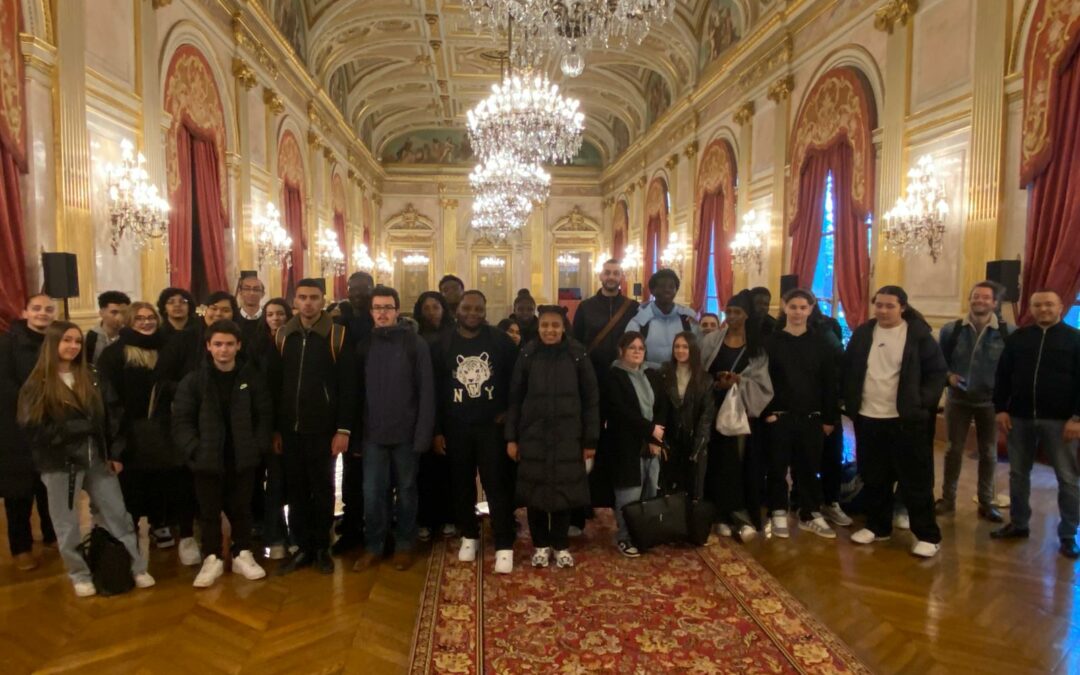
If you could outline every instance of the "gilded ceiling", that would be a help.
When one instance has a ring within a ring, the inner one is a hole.
[[[376,157],[388,162],[407,161],[412,157],[465,160],[471,153],[461,146],[467,111],[487,95],[500,73],[499,53],[505,49],[505,39],[477,33],[472,19],[460,2],[448,0],[262,0],[284,36]],[[565,79],[555,66],[547,70],[568,94],[578,98],[587,117],[585,139],[592,147],[586,154],[604,164],[613,159],[649,128],[671,103],[691,91],[708,64],[746,34],[747,28],[773,0],[689,0],[679,3],[674,20],[651,32],[640,46],[621,51],[599,50],[588,53],[585,72],[576,79]],[[425,139],[436,142],[435,148],[400,151],[412,139],[414,145]]]

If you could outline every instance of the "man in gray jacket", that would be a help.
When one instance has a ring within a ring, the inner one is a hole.
[[[369,339],[357,344],[357,358],[363,397],[363,441],[362,445],[365,536],[365,550],[354,566],[354,571],[363,571],[376,565],[382,557],[390,522],[389,513],[391,477],[396,478],[396,499],[394,503],[394,529],[395,549],[393,564],[397,570],[406,570],[412,565],[418,503],[417,474],[420,454],[431,449],[435,412],[433,373],[429,348],[410,325],[397,322],[400,299],[396,290],[378,285],[371,293],[371,310],[374,326]]]

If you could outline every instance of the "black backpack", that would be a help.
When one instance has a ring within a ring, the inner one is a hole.
[[[95,526],[79,547],[81,553],[91,571],[92,579],[98,595],[105,596],[119,595],[131,591],[135,585],[131,569],[132,558],[124,545],[103,527]]]

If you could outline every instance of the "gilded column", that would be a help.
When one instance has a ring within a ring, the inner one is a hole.
[[[41,148],[41,155],[35,154],[28,164],[28,173],[23,177],[24,219],[25,227],[23,256],[26,265],[28,288],[37,289],[40,283],[41,250],[57,250],[56,243],[58,209],[56,170],[58,146],[55,142],[54,111],[55,102],[53,95],[57,53],[54,46],[38,38],[24,34],[21,45],[25,80],[25,119],[27,148]]]
[[[256,265],[255,237],[252,228],[253,211],[251,181],[249,95],[250,90],[256,86],[257,79],[251,67],[238,56],[233,62],[233,73],[235,80],[235,91],[237,123],[237,144],[239,159],[237,182],[237,199],[236,218],[233,224],[237,234],[237,257],[240,269],[253,269]]]
[[[440,199],[440,205],[442,209],[442,250],[443,260],[442,265],[435,264],[436,276],[452,273],[462,278],[465,283],[466,287],[470,287],[469,270],[459,268],[457,256],[458,252],[458,226],[457,213],[459,205],[459,199],[447,198],[443,189],[444,194]]]
[[[775,104],[773,147],[773,165],[772,206],[770,216],[770,232],[767,255],[768,267],[778,283],[778,276],[787,272],[790,266],[786,226],[787,218],[785,212],[787,181],[787,171],[797,171],[794,167],[788,167],[788,149],[791,119],[791,106],[790,95],[794,85],[794,80],[791,74],[777,79],[769,88],[767,98]],[[808,286],[812,280],[800,280],[800,284]]]
[[[305,270],[312,270],[312,274],[322,276],[322,271],[318,261],[317,248],[318,234],[320,229],[319,214],[322,179],[322,162],[321,153],[323,142],[314,130],[309,130],[307,137],[308,143],[308,159],[305,177],[306,182],[304,198],[305,228],[308,244],[308,248],[305,255]],[[327,289],[332,288],[332,279],[327,278]]]
[[[741,225],[743,216],[750,210],[750,186],[752,169],[753,120],[756,110],[755,101],[748,101],[739,108],[733,116],[734,120],[739,126],[739,149],[737,161],[738,185],[736,207],[736,229]],[[745,288],[749,286],[749,268],[745,266],[739,266],[734,269],[733,278],[735,288]],[[772,273],[774,269],[770,263],[765,269],[767,278],[771,279],[776,275]],[[774,247],[771,236],[767,245],[770,252]],[[778,288],[771,288],[775,298]]]
[[[968,216],[964,239],[963,287],[959,290],[963,299],[973,284],[984,278],[986,262],[997,258],[997,235],[1000,224],[1000,208],[1002,200],[1002,176],[1004,156],[1005,108],[1004,78],[1006,69],[1010,2],[983,2],[975,4],[975,53],[979,55],[974,65],[970,187]]]
[[[85,2],[65,3],[63,10],[56,13],[56,32],[58,48],[58,111],[60,152],[57,165],[59,192],[57,203],[57,250],[75,253],[77,257],[80,295],[71,302],[73,320],[88,319],[96,313],[96,286],[94,256],[94,224],[91,218],[91,159],[86,116],[85,71]]]

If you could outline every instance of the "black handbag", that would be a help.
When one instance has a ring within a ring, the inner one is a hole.
[[[689,501],[688,509],[688,519],[687,523],[688,535],[688,541],[695,546],[703,546],[707,541],[716,517],[717,510],[714,504],[703,499]]]
[[[126,593],[133,589],[135,585],[131,569],[132,558],[124,545],[104,528],[95,526],[79,547],[80,552],[87,563],[92,575],[92,579],[98,595],[109,596]]]
[[[632,542],[641,552],[659,545],[687,541],[688,537],[687,494],[679,492],[626,504],[622,510]]]

